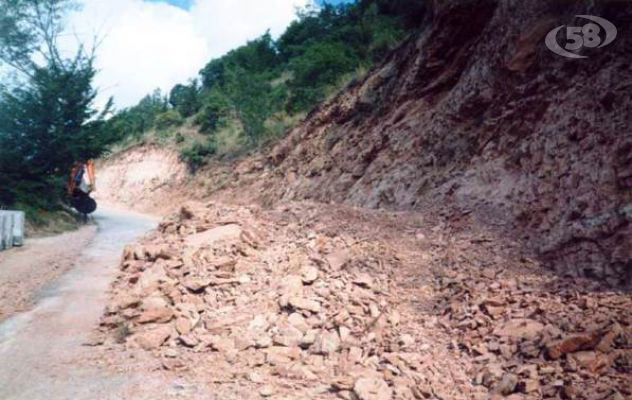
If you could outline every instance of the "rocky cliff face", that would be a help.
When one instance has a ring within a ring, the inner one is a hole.
[[[465,214],[515,235],[562,273],[606,278],[614,283],[629,282],[632,266],[632,102],[629,95],[632,88],[632,42],[629,27],[632,20],[632,6],[624,2],[501,1],[436,1],[434,13],[424,32],[406,43],[362,82],[357,82],[333,100],[315,111],[261,162],[248,161],[236,169],[242,180],[250,173],[260,176],[261,193],[264,199],[311,199],[387,209],[442,209],[446,217]],[[606,47],[582,51],[590,58],[568,60],[546,49],[543,39],[550,30],[560,25],[581,26],[590,21],[574,16],[587,14],[604,17],[619,27],[617,39]]]

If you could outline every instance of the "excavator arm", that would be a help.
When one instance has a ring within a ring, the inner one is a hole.
[[[93,192],[96,188],[96,182],[95,167],[93,159],[86,162],[86,170],[90,184],[90,188]]]

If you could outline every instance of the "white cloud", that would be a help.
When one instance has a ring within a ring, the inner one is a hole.
[[[191,13],[195,21],[196,29],[209,40],[209,51],[213,57],[217,57],[236,47],[260,36],[269,28],[274,37],[280,35],[295,17],[297,9],[313,3],[309,0],[197,0],[191,9]]]
[[[114,96],[117,108],[133,105],[146,94],[157,88],[167,91],[174,85],[194,77],[207,62],[246,42],[259,36],[269,29],[274,36],[279,35],[294,18],[296,8],[311,4],[312,0],[196,0],[189,12],[165,3],[146,2],[141,0],[83,0],[83,8],[69,17],[68,31],[89,44],[95,35],[103,40],[97,50],[97,67],[99,71],[95,84],[102,90],[98,103],[103,104],[108,97]],[[74,36],[70,34],[64,37],[67,46],[75,42]]]

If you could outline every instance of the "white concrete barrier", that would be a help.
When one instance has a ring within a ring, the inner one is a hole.
[[[12,217],[6,212],[0,210],[0,250],[4,250],[10,247],[12,247],[13,243],[12,232],[13,234],[12,227]]]
[[[25,213],[21,211],[14,212],[13,227],[13,245],[19,247],[24,246],[25,226]]]
[[[24,236],[25,216],[24,212],[18,211],[0,211],[0,250],[4,250],[16,246],[22,246],[24,243]]]
[[[8,216],[7,216],[0,214],[0,251],[1,251],[6,249],[8,245],[7,240],[8,238],[5,231],[5,226],[8,222]]]

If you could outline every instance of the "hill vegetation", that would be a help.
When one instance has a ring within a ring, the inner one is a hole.
[[[299,11],[298,17],[276,41],[267,33],[217,59],[211,60],[200,72],[199,77],[186,84],[178,84],[168,93],[162,93],[158,90],[142,99],[137,105],[118,112],[108,123],[108,129],[123,140],[132,141],[141,139],[151,132],[159,139],[176,142],[181,149],[182,158],[194,169],[203,164],[210,156],[239,153],[282,135],[308,111],[381,59],[413,30],[417,29],[425,13],[424,2],[413,0],[362,0],[354,3],[310,8]],[[193,136],[182,135],[185,131],[197,132]],[[193,129],[182,129],[183,125]]]

